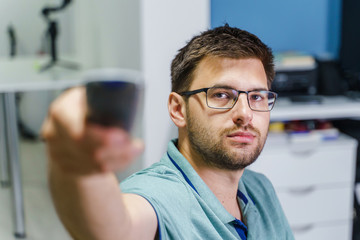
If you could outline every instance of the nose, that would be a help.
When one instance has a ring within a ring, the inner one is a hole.
[[[247,96],[246,94],[240,94],[237,101],[232,110],[232,117],[233,121],[236,125],[245,126],[251,123],[253,116],[253,112],[250,108],[248,103]]]

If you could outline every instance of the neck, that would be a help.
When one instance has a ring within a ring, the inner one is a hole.
[[[206,159],[204,159],[196,153],[186,144],[180,144],[180,140],[178,146],[179,150],[183,155],[189,162],[198,174],[210,189],[228,212],[241,221],[241,212],[240,207],[238,203],[237,198],[238,183],[245,169],[236,170],[232,170],[220,169],[216,167],[206,164]]]

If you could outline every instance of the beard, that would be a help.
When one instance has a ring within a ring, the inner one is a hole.
[[[262,150],[265,143],[266,137],[261,140],[261,134],[259,130],[250,125],[247,126],[235,125],[231,128],[221,131],[219,135],[213,134],[210,129],[207,128],[192,117],[188,108],[186,116],[187,120],[187,132],[191,146],[202,158],[203,162],[209,166],[225,170],[238,170],[243,169],[253,163],[258,157]],[[252,131],[256,136],[256,143],[255,149],[250,150],[247,146],[247,143],[238,144],[233,147],[237,148],[241,148],[242,150],[240,155],[238,151],[232,151],[226,148],[223,137],[237,130]]]

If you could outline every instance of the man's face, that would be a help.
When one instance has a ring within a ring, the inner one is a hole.
[[[245,93],[240,94],[238,101],[232,109],[212,109],[206,106],[206,93],[199,93],[188,98],[186,109],[186,114],[187,134],[191,149],[197,154],[204,163],[210,166],[222,169],[233,170],[237,170],[242,169],[254,162],[260,153],[264,145],[267,135],[270,115],[269,112],[255,112],[250,109],[247,101],[247,97]],[[256,59],[205,58],[199,64],[194,75],[194,79],[189,90],[194,90],[202,88],[217,86],[225,86],[244,91],[259,90],[268,90],[266,75],[261,61]]]

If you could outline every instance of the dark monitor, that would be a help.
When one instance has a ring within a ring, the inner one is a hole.
[[[348,80],[350,90],[360,90],[360,0],[342,0],[342,19],[341,41],[339,59],[340,65],[342,69],[345,73]]]

